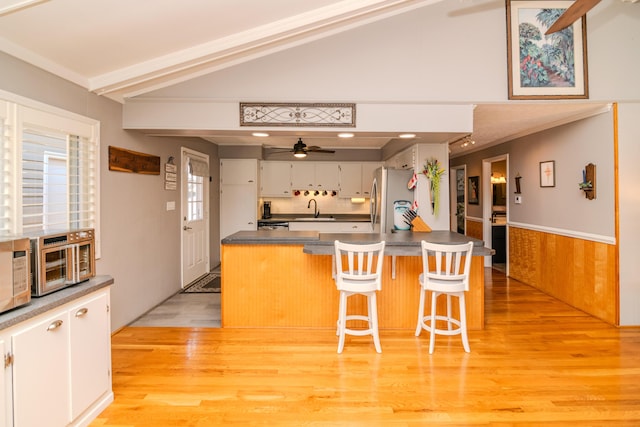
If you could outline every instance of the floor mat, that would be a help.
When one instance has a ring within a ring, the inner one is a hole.
[[[182,290],[182,293],[221,293],[221,279],[219,275],[214,273],[209,273],[209,274],[197,280]]]

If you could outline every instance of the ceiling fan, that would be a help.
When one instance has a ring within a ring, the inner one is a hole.
[[[584,15],[602,0],[577,0],[569,7],[565,11],[545,33],[547,35],[560,31],[568,27]]]
[[[297,142],[296,142],[291,150],[285,150],[288,152],[293,152],[294,156],[298,158],[303,158],[307,156],[307,153],[313,152],[318,153],[335,153],[335,150],[331,150],[323,149],[317,146],[311,146],[307,147],[300,137]]]

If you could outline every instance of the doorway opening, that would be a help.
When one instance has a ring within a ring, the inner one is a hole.
[[[495,268],[508,275],[508,196],[509,192],[508,165],[508,154],[483,160],[483,195],[482,199],[483,207],[483,234],[486,246],[494,249],[495,255],[485,257],[485,266]]]
[[[465,184],[466,180],[466,165],[456,167],[452,167],[450,175],[450,199],[450,230],[464,235],[466,231],[466,188]]]

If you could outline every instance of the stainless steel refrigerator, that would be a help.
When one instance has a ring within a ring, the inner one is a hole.
[[[391,233],[394,229],[394,202],[401,200],[405,200],[413,203],[414,199],[413,190],[408,189],[408,184],[413,175],[413,170],[397,169],[383,167],[376,170],[372,188],[370,201],[371,203],[370,210],[371,220],[374,232],[387,233]]]

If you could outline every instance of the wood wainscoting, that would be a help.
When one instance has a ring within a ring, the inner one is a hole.
[[[616,246],[608,244],[509,226],[509,276],[534,287],[570,305],[613,325],[618,324],[618,290],[616,268]]]
[[[335,328],[338,312],[339,295],[332,277],[332,255],[312,255],[303,253],[303,245],[256,245],[222,244],[221,281],[222,328]],[[392,279],[392,256],[384,256],[382,289],[377,295],[378,313],[380,329],[416,329],[420,291],[418,277],[422,270],[422,258],[418,256],[397,256],[395,270],[397,275]],[[484,326],[484,256],[474,256],[472,260],[470,286],[466,299],[467,326],[469,330],[482,330]],[[362,313],[366,307],[366,299],[354,296],[349,309]],[[438,305],[441,314],[446,312],[446,298],[439,298]],[[454,298],[452,306],[453,314],[457,316],[457,303]],[[430,297],[424,310],[429,311]]]
[[[466,219],[466,234],[467,236],[481,240],[483,240],[483,222],[474,220]]]

